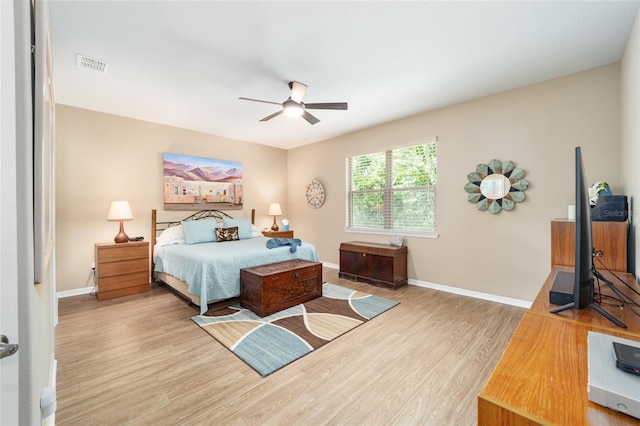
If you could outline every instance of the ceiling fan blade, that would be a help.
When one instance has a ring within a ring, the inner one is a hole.
[[[258,121],[262,122],[267,121],[283,113],[284,111],[285,110],[280,110]]]
[[[302,117],[311,124],[313,125],[319,122],[320,120],[308,112],[307,111],[303,111]]]
[[[250,98],[243,97],[239,97],[240,100],[244,100],[258,102],[272,104],[278,105],[282,105],[282,103],[269,101],[262,100]]]
[[[337,102],[335,103],[304,103],[305,108],[308,109],[320,109],[341,110],[347,110],[348,106],[347,102]]]
[[[291,89],[291,94],[290,99],[291,99],[296,102],[299,103],[301,102],[306,92],[308,86],[304,84],[300,83],[296,81],[292,81],[289,85]]]

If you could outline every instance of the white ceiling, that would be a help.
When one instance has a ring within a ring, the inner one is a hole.
[[[447,1],[317,1],[305,2],[257,1],[105,1],[50,0],[56,103],[69,105],[288,149],[424,112],[568,74],[620,61],[640,1],[451,2]],[[279,116],[265,123],[258,120],[280,109],[276,105],[238,100],[240,96],[283,103],[290,93],[287,83],[293,79],[308,85],[305,102],[349,102],[349,111],[310,110],[321,122],[312,126],[302,119]],[[109,63],[105,74],[76,67],[77,53]]]

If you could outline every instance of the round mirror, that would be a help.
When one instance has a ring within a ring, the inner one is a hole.
[[[492,213],[497,213],[502,210],[511,210],[515,207],[515,203],[523,201],[525,198],[524,192],[528,187],[528,182],[524,178],[525,173],[522,169],[516,168],[514,163],[510,161],[502,162],[495,159],[486,164],[480,164],[476,167],[476,171],[468,174],[468,182],[465,186],[465,190],[468,194],[468,201],[475,203],[480,211],[488,210]]]
[[[504,175],[495,173],[485,177],[481,182],[480,187],[481,194],[485,196],[486,198],[494,200],[502,198],[506,196],[509,192],[511,185],[509,180]]]

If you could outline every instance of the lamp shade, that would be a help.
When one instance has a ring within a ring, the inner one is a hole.
[[[278,216],[283,214],[280,206],[279,203],[271,203],[268,211],[268,215],[271,216]]]
[[[130,207],[128,201],[113,201],[110,208],[108,215],[107,220],[111,221],[122,220],[130,220],[134,218]]]

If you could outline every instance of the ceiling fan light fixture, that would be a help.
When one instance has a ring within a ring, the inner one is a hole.
[[[304,111],[304,109],[302,105],[290,99],[283,103],[283,109],[286,115],[292,117],[298,117],[302,115]]]
[[[259,120],[261,122],[266,122],[282,114],[293,117],[301,117],[312,125],[316,124],[321,121],[316,117],[308,112],[308,110],[320,109],[323,110],[347,110],[348,106],[346,102],[304,103],[302,100],[307,89],[307,85],[294,81],[288,83],[291,90],[291,96],[281,104],[276,102],[251,98],[241,97],[238,99],[277,105],[281,105],[281,109]]]

